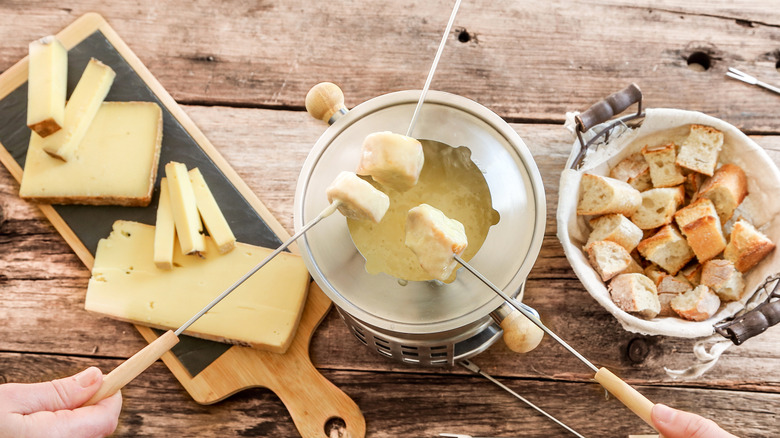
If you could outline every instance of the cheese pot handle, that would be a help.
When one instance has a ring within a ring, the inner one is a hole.
[[[582,113],[575,117],[577,128],[580,132],[584,132],[601,123],[608,121],[614,116],[621,113],[633,104],[639,102],[639,108],[638,113],[641,113],[642,92],[634,82],[624,89],[617,92],[598,102]]]
[[[780,320],[780,298],[773,301],[768,300],[755,308],[732,321],[716,325],[715,328],[716,332],[732,341],[735,345],[739,345],[749,339],[762,333],[772,326],[776,325]]]
[[[104,376],[102,384],[98,391],[85,404],[85,406],[93,405],[98,402],[114,394],[126,385],[150,366],[166,352],[179,342],[178,337],[171,329],[128,359],[113,370],[109,374]]]
[[[341,89],[336,85],[330,82],[321,82],[310,89],[305,98],[305,106],[308,113],[313,117],[332,125],[338,118],[347,113],[347,110],[344,104],[344,95]]]
[[[512,308],[512,311],[501,321],[500,326],[504,332],[503,337],[505,343],[510,350],[519,353],[525,353],[529,352],[537,347],[541,341],[544,335],[543,331],[520,312]]]

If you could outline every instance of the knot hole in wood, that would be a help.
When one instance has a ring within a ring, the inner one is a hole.
[[[646,340],[642,338],[635,338],[628,342],[627,354],[629,361],[636,364],[641,363],[645,361],[649,355],[650,351],[650,346]]]
[[[695,51],[688,56],[687,60],[687,64],[690,69],[697,71],[703,72],[709,70],[712,65],[712,58],[708,53],[700,51]]]

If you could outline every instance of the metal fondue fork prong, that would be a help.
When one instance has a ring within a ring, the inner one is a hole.
[[[654,404],[635,389],[623,381],[604,367],[598,368],[592,363],[564,341],[542,323],[540,319],[535,316],[532,308],[512,298],[494,285],[478,271],[462,259],[457,254],[453,254],[454,260],[465,268],[496,293],[562,346],[596,373],[594,378],[598,382],[633,412],[645,421],[649,425],[654,427],[651,418],[651,411]]]

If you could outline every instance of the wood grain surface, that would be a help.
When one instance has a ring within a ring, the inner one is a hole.
[[[586,293],[571,269],[555,236],[558,179],[574,140],[561,125],[566,111],[580,110],[633,81],[643,89],[647,106],[701,110],[744,129],[780,164],[780,96],[723,77],[731,65],[776,85],[780,83],[780,10],[774,2],[693,1],[681,6],[671,1],[528,2],[464,1],[432,87],[472,98],[508,120],[528,145],[542,174],[547,198],[547,229],[543,248],[529,279],[525,301],[539,310],[546,324],[591,360],[609,368],[653,400],[708,416],[739,436],[775,436],[780,408],[780,328],[776,327],[742,346],[730,348],[711,371],[692,381],[674,381],[662,368],[681,368],[692,362],[692,341],[630,334]],[[297,178],[308,151],[326,127],[301,110],[307,89],[325,79],[342,86],[348,108],[385,92],[421,88],[452,2],[303,1],[159,2],[148,0],[110,4],[89,0],[63,2],[0,1],[0,72],[25,57],[29,41],[60,30],[86,11],[100,12],[185,110],[234,169],[288,231],[292,231],[292,204]],[[82,309],[89,273],[36,207],[18,199],[18,185],[4,168],[0,171],[0,382],[32,382],[70,375],[92,364],[108,371],[146,344],[131,325],[92,315]],[[363,410],[369,437],[434,436],[443,431],[478,436],[566,436],[565,432],[487,381],[460,369],[416,368],[386,360],[356,341],[332,311],[314,335],[310,349],[313,362],[324,376],[349,395]],[[280,400],[266,389],[250,389],[209,407],[194,403],[165,366],[158,362],[126,388],[117,436],[296,436],[296,428]],[[592,373],[548,338],[537,350],[522,356],[511,352],[500,342],[473,360],[485,370],[586,436],[623,437],[651,430],[591,381]],[[695,51],[705,54],[711,66],[702,72],[689,67],[688,60]]]

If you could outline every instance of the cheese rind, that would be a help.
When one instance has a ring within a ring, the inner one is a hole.
[[[50,136],[44,139],[32,131],[19,194],[24,199],[42,203],[102,205],[146,206],[150,203],[157,174],[163,127],[162,111],[155,102],[104,102],[79,147],[80,155],[68,163],[52,157],[43,151],[43,144]]]
[[[65,124],[61,130],[47,137],[43,147],[46,152],[54,157],[67,161],[73,160],[76,156],[78,149],[109,90],[115,77],[115,73],[111,68],[97,60],[92,58],[89,62],[65,107]]]
[[[174,254],[174,268],[169,271],[159,270],[152,262],[154,226],[126,221],[116,221],[110,236],[99,241],[85,303],[86,310],[126,321],[164,329],[176,329],[267,256],[273,250],[237,242],[236,248],[228,254],[220,255],[211,239],[207,239],[208,250],[202,258],[183,255],[177,248]],[[189,335],[263,349],[277,353],[284,353],[292,342],[301,315],[309,284],[309,274],[300,256],[283,252],[252,276],[184,332]]]
[[[156,216],[156,223],[154,239],[154,248],[153,257],[155,265],[161,269],[170,270],[173,266],[173,255],[175,243],[175,226],[171,208],[167,178],[161,178],[160,193]]]
[[[211,237],[216,243],[220,253],[227,253],[235,247],[236,239],[229,225],[217,203],[203,176],[198,168],[194,168],[189,171],[189,177],[195,194],[197,207],[207,231]]]
[[[29,44],[27,126],[43,138],[61,129],[65,123],[65,103],[67,87],[67,51],[60,41],[53,36],[48,36]]]
[[[205,240],[202,234],[202,226],[197,206],[195,194],[185,165],[177,162],[170,162],[165,165],[165,172],[168,179],[170,201],[177,235],[182,252],[186,254],[199,253],[205,251]]]

